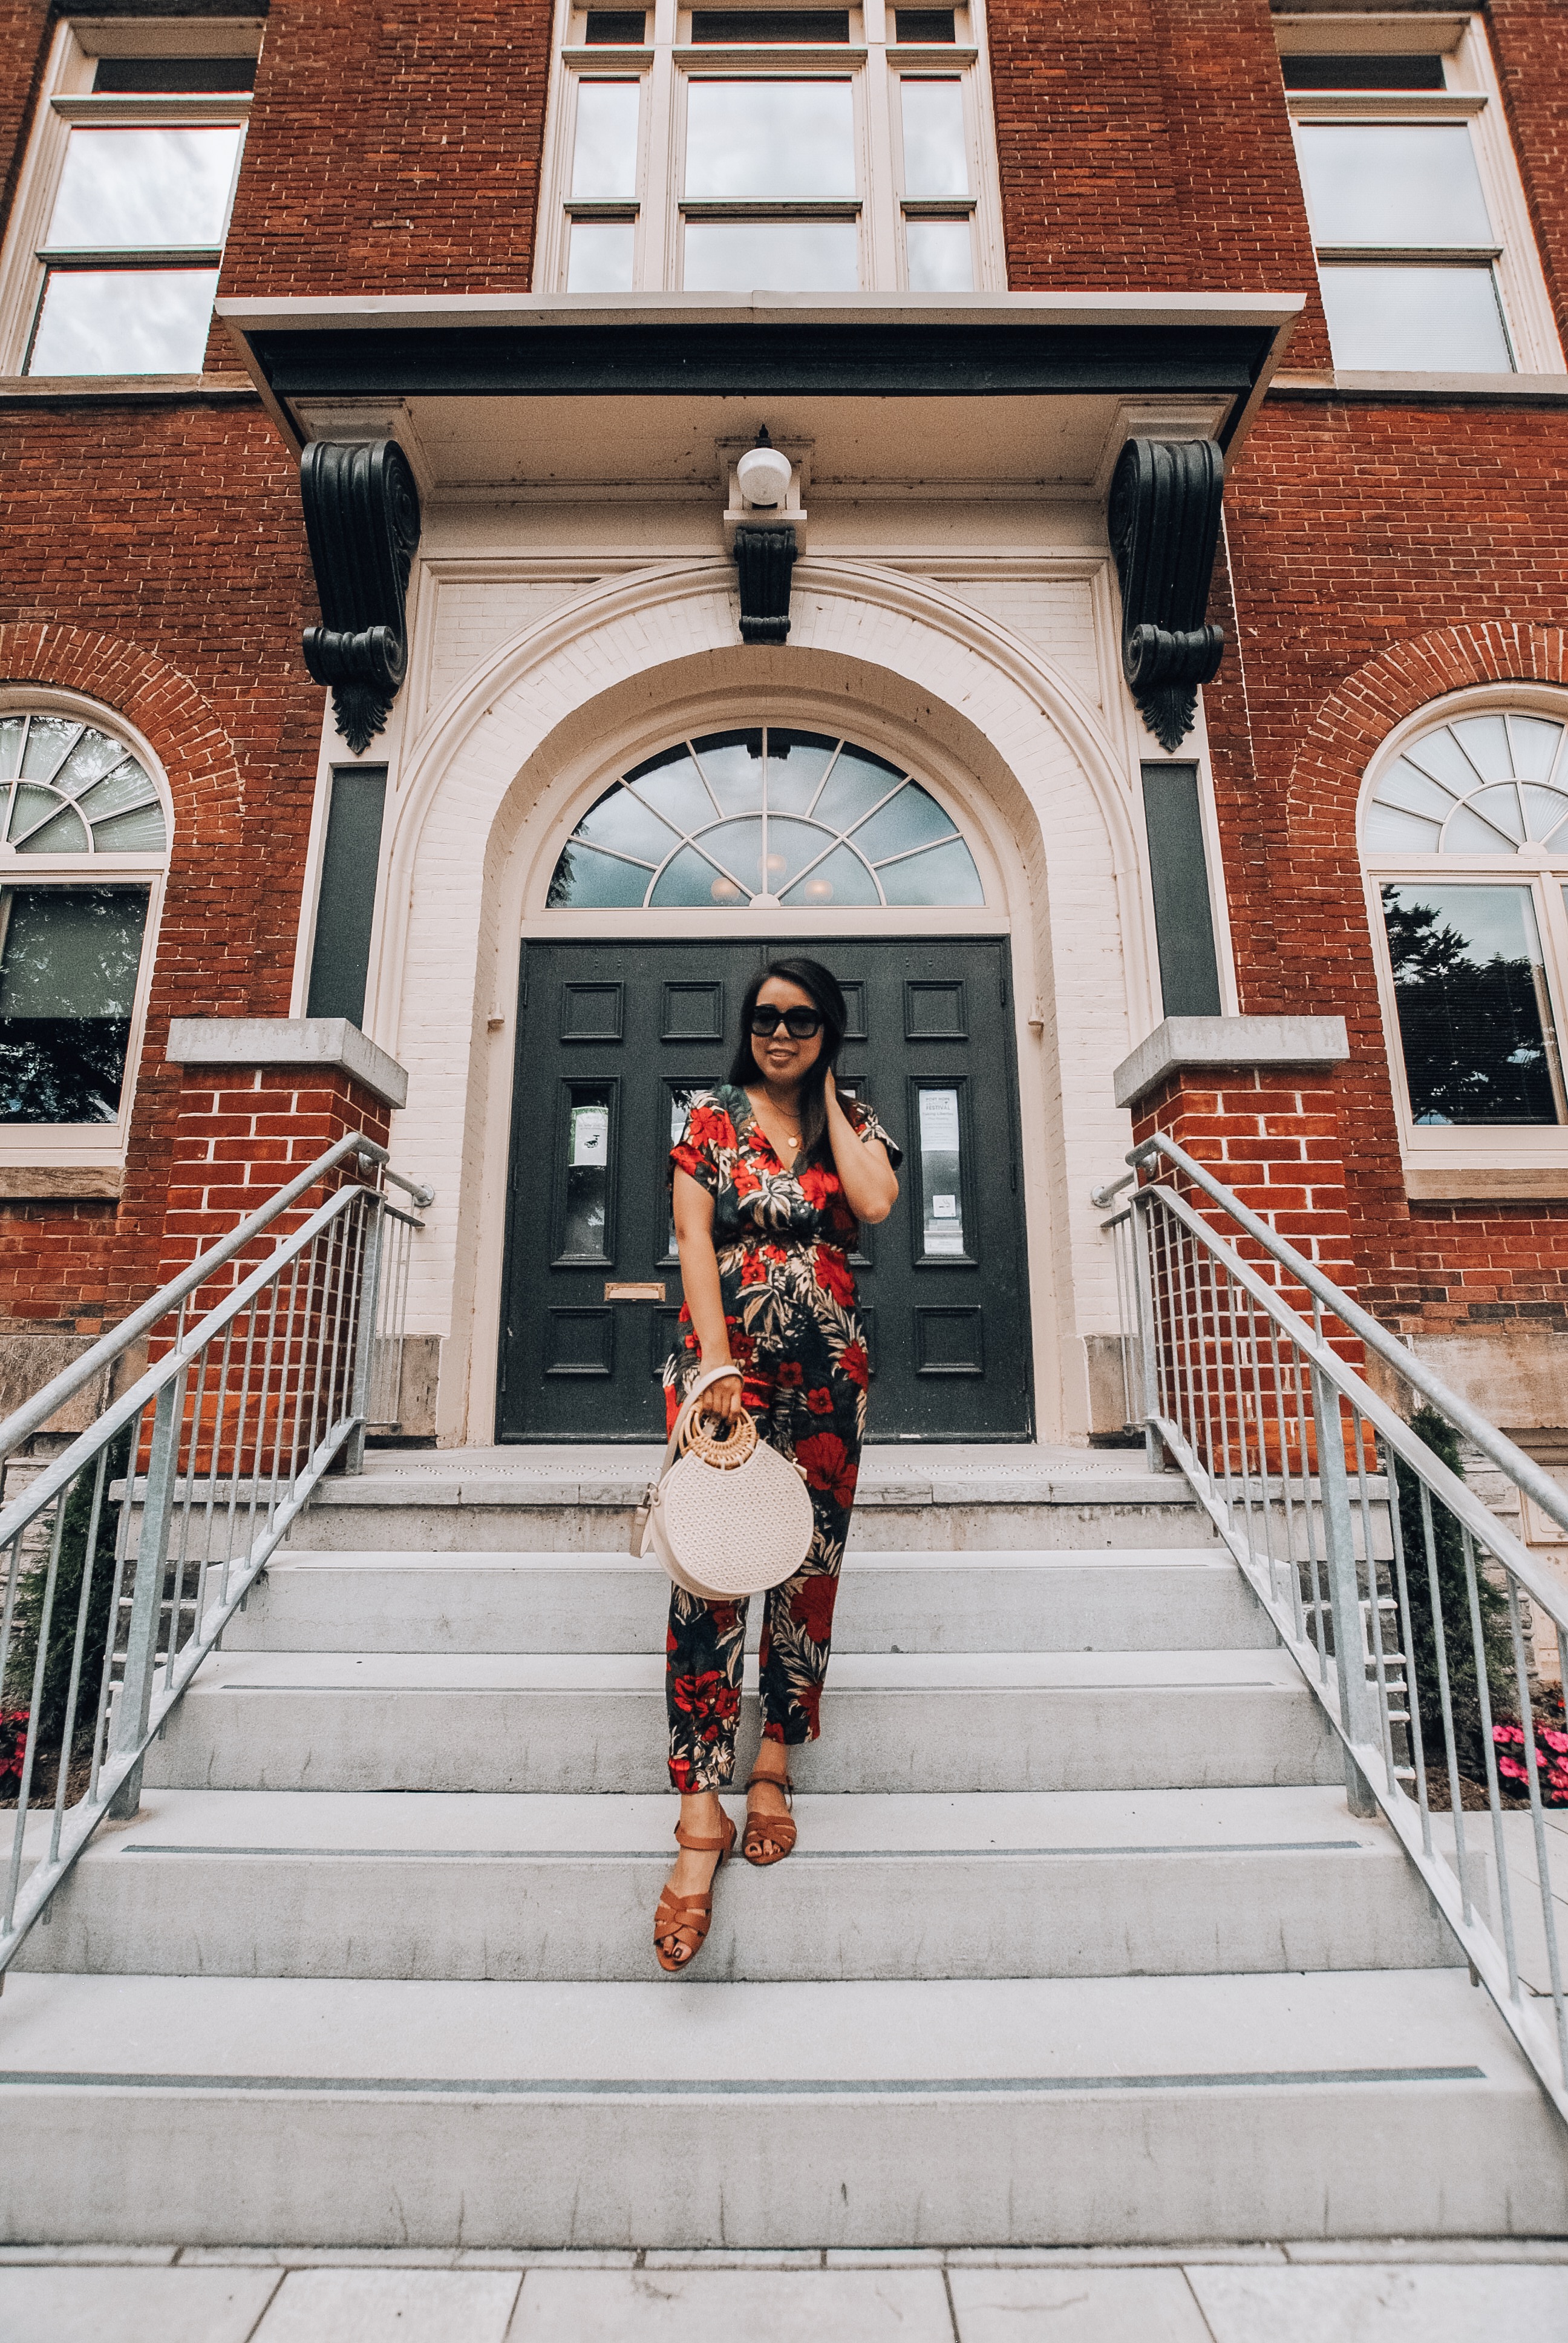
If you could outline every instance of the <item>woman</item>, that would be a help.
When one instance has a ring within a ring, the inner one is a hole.
[[[733,1363],[735,1373],[704,1395],[704,1410],[726,1423],[749,1412],[761,1435],[804,1468],[815,1521],[811,1546],[799,1573],[769,1594],[759,1654],[764,1735],[749,1791],[744,1854],[759,1867],[784,1859],[795,1845],[786,1750],[817,1735],[834,1601],[852,1505],[867,1406],[868,1359],[849,1262],[859,1222],[882,1222],[897,1201],[899,1150],[869,1109],[839,1091],[833,1073],[848,1016],[837,980],[812,959],[772,961],[747,991],[729,1085],[694,1101],[680,1141],[671,1150],[674,1218],[685,1294],[676,1345],[664,1371],[669,1423],[697,1373]],[[699,1950],[710,1925],[712,1876],[736,1838],[717,1795],[733,1774],[748,1604],[709,1604],[674,1588],[670,1604],[667,1668],[670,1779],[681,1795],[678,1858],[655,1918],[656,1956],[666,1970],[682,1969]]]

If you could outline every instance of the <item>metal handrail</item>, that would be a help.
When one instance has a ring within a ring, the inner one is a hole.
[[[383,1176],[410,1185],[387,1169],[387,1151],[361,1134],[350,1132],[152,1296],[0,1423],[0,1462],[45,1425],[66,1401],[119,1358],[135,1342],[349,1155],[382,1166]]]
[[[1568,1652],[1568,1599],[1517,1536],[1370,1385],[1324,1333],[1326,1316],[1389,1364],[1492,1461],[1555,1521],[1568,1513],[1563,1493],[1503,1436],[1413,1359],[1390,1333],[1174,1141],[1158,1133],[1125,1159],[1145,1179],[1113,1210],[1127,1178],[1091,1192],[1115,1246],[1129,1420],[1141,1422],[1155,1463],[1162,1447],[1181,1470],[1342,1743],[1351,1810],[1384,1815],[1559,2113],[1568,2121],[1568,2024],[1540,1774],[1564,1762],[1538,1745],[1522,1597],[1552,1622]],[[1510,1870],[1491,1690],[1511,1672],[1489,1644],[1483,1611],[1503,1595],[1536,1872],[1526,1888]],[[1501,1941],[1483,1913],[1491,1890],[1466,1830],[1459,1729],[1482,1749]],[[1534,1889],[1547,1983],[1523,1981],[1514,1902]],[[1434,1835],[1427,1747],[1435,1690],[1442,1752],[1429,1762],[1446,1766],[1452,1847]],[[1267,1259],[1248,1261],[1161,1172],[1190,1181]],[[1442,1583],[1436,1527],[1445,1510],[1458,1527],[1463,1592]],[[1456,1716],[1452,1652],[1462,1653],[1473,1646],[1475,1727]],[[1312,1297],[1311,1323],[1270,1278],[1270,1264]],[[1418,1542],[1407,1554],[1401,1473],[1419,1502]],[[1411,1587],[1426,1609],[1427,1652],[1416,1652]]]
[[[4,1687],[20,1594],[37,1597],[36,1644],[7,1875],[0,1887],[0,1984],[26,1936],[106,1815],[136,1812],[145,1753],[326,1473],[341,1453],[358,1470],[377,1351],[400,1352],[410,1237],[424,1222],[388,1203],[378,1187],[345,1182],[189,1326],[189,1298],[327,1174],[354,1155],[424,1207],[434,1192],[388,1170],[383,1147],[352,1132],[336,1144],[0,1427],[1,1456],[142,1335],[174,1315],[170,1346],[0,1513],[0,1682]],[[25,1840],[46,1673],[64,1645],[54,1631],[63,1562],[80,1574],[48,1850],[23,1883]],[[86,1791],[67,1811],[66,1794],[79,1706],[96,1701]],[[403,1248],[394,1265],[394,1314],[387,1312],[383,1233],[389,1222]],[[88,1518],[78,1554],[65,1553],[66,1516],[80,1494]],[[106,1642],[95,1690],[83,1679],[94,1619]],[[118,1505],[111,1558],[99,1537]],[[130,1528],[140,1509],[134,1560]]]
[[[1292,1277],[1336,1314],[1348,1330],[1392,1366],[1526,1493],[1558,1525],[1568,1531],[1568,1492],[1555,1483],[1501,1431],[1448,1386],[1410,1350],[1166,1134],[1156,1133],[1138,1146],[1127,1159],[1136,1172],[1161,1156],[1223,1207],[1229,1215],[1290,1272]],[[1094,1201],[1101,1203],[1105,1192],[1096,1190]]]

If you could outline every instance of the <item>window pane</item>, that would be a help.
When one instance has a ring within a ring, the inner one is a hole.
[[[677,842],[674,833],[639,798],[618,785],[584,817],[576,834],[599,846],[654,866],[662,861]]]
[[[743,906],[750,900],[747,892],[731,879],[725,876],[689,845],[681,848],[663,871],[649,901],[656,906],[694,907],[716,904],[732,908]]]
[[[872,863],[952,836],[958,826],[932,797],[917,784],[908,783],[854,834],[854,845]]]
[[[961,840],[956,839],[901,860],[879,865],[877,874],[888,903],[902,905],[980,906],[984,902],[983,889],[970,850]]]
[[[923,1252],[928,1255],[962,1255],[966,1252],[962,1203],[959,1097],[956,1088],[923,1088],[918,1092]]]
[[[768,799],[770,811],[803,814],[810,812],[824,775],[839,743],[833,737],[769,726],[768,735]]]
[[[817,825],[770,814],[768,826],[768,863],[769,892],[781,893],[810,865],[814,865],[835,844],[831,834]]]
[[[243,131],[239,126],[204,128],[160,127],[75,128],[70,132],[65,166],[50,220],[48,245],[53,248],[130,249],[137,246],[218,246],[223,240],[228,198]]]
[[[785,198],[825,200],[856,194],[851,86],[846,80],[731,82],[699,80],[689,84],[685,195],[691,200],[739,201]]]
[[[970,191],[961,83],[955,79],[931,80],[904,77],[900,83],[904,155],[904,194],[920,198],[967,195]]]
[[[701,291],[742,291],[763,290],[847,291],[858,288],[858,232],[854,222],[689,222],[685,228],[684,289]]]
[[[864,863],[848,847],[840,845],[789,890],[782,900],[792,907],[819,908],[877,904],[879,900],[875,882]]]
[[[1514,367],[1503,329],[1491,268],[1392,266],[1325,266],[1319,272],[1335,366],[1349,370],[1509,372]]]
[[[610,1176],[611,1091],[607,1084],[574,1084],[569,1087],[567,1118],[567,1162],[564,1224],[558,1259],[600,1262],[609,1259],[608,1218]]]
[[[688,831],[701,828],[715,818],[716,807],[683,744],[636,768],[625,777],[640,797],[678,830]]]
[[[1547,1050],[1548,1000],[1531,890],[1522,887],[1435,886],[1413,881],[1382,888],[1412,1113],[1417,1124],[1553,1124],[1558,1120]]]
[[[1195,764],[1143,763],[1141,775],[1162,1008],[1165,1016],[1219,1016],[1221,1005],[1197,770]]]
[[[764,779],[763,735],[759,729],[703,736],[691,743],[709,788],[723,814],[731,815],[762,809]]]
[[[635,223],[628,221],[578,221],[573,222],[570,230],[567,290],[573,293],[618,294],[632,290],[634,279]]]
[[[147,900],[145,890],[10,890],[0,964],[0,1121],[36,1122],[112,1122],[119,1110]]]
[[[35,714],[29,726],[26,748],[21,764],[22,776],[28,780],[51,781],[84,728],[73,719]]]
[[[1298,141],[1315,239],[1320,245],[1412,246],[1487,245],[1496,241],[1486,210],[1468,126],[1464,125],[1308,124],[1299,127]]]
[[[845,743],[813,811],[815,820],[842,830],[849,830],[900,785],[904,778],[902,770],[868,751]]]
[[[551,879],[547,900],[547,908],[624,908],[642,905],[651,874],[645,866],[622,861],[574,840],[564,848]]]
[[[609,198],[634,195],[637,182],[639,83],[580,80],[578,87],[572,194],[584,198]]]
[[[216,270],[51,271],[27,371],[32,376],[187,374],[201,372],[217,282]]]
[[[910,289],[926,292],[966,292],[973,289],[972,236],[968,219],[930,219],[906,221],[906,244]]]

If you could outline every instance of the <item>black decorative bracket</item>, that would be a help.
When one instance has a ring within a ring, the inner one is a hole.
[[[1122,590],[1122,669],[1147,726],[1168,751],[1176,749],[1193,726],[1198,689],[1216,674],[1225,647],[1222,630],[1204,619],[1218,535],[1223,483],[1223,458],[1210,440],[1166,441],[1133,438],[1124,445],[1112,478],[1108,507],[1109,536]]]
[[[789,631],[792,569],[797,558],[796,532],[792,525],[765,527],[737,526],[733,543],[739,581],[741,638],[747,644],[784,642]]]
[[[306,629],[303,640],[305,663],[315,681],[331,687],[338,731],[357,754],[384,726],[407,671],[406,598],[411,564],[421,529],[417,488],[407,458],[395,440],[361,443],[312,442],[303,451],[300,474],[302,505],[324,623]]]

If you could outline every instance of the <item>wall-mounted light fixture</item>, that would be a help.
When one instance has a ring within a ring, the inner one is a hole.
[[[783,643],[789,635],[791,578],[794,562],[804,552],[807,516],[801,496],[803,469],[810,450],[774,447],[765,424],[751,446],[721,446],[719,453],[729,488],[723,522],[726,542],[737,564],[739,589],[741,638],[748,643]]]

